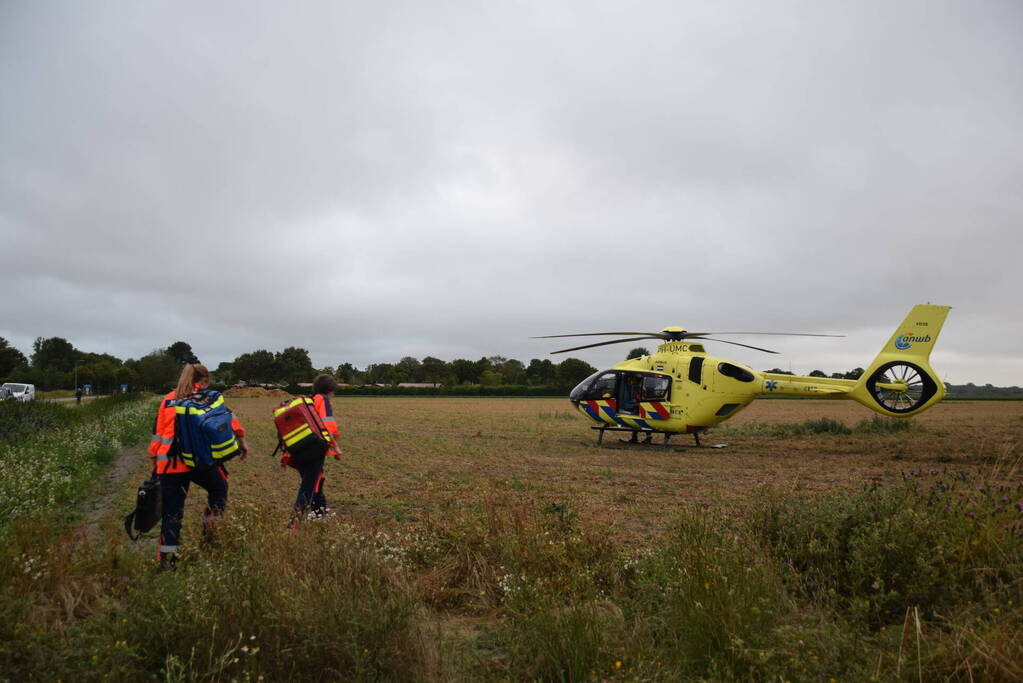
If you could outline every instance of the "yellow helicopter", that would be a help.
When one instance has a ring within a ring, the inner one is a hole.
[[[929,364],[929,357],[950,307],[926,304],[914,307],[861,377],[855,380],[760,372],[735,362],[706,354],[702,341],[717,341],[771,353],[776,351],[713,338],[709,335],[772,335],[834,337],[838,335],[742,332],[691,332],[679,327],[668,327],[659,332],[614,332],[544,336],[535,338],[623,335],[630,337],[558,350],[551,354],[648,339],[664,340],[655,353],[619,363],[611,369],[598,371],[578,384],[569,395],[574,407],[597,424],[592,427],[600,431],[598,445],[602,443],[605,431],[630,431],[634,443],[642,432],[649,444],[654,433],[663,433],[665,448],[672,434],[692,434],[700,447],[699,434],[735,415],[760,395],[851,399],[883,415],[906,419],[927,409],[945,397],[945,388]]]

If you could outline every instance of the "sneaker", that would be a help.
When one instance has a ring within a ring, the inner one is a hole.
[[[173,553],[167,553],[162,556],[160,560],[159,572],[170,571],[176,571],[177,567],[177,554]]]

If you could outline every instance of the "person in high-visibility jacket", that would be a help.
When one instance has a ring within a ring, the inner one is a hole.
[[[186,364],[179,377],[177,387],[162,399],[155,421],[153,436],[148,449],[155,473],[159,476],[162,500],[162,518],[158,554],[161,567],[173,569],[176,565],[184,505],[192,481],[207,491],[207,505],[204,511],[204,535],[209,533],[216,518],[222,514],[226,506],[228,494],[227,471],[222,465],[202,471],[191,470],[181,457],[179,444],[175,436],[176,409],[172,402],[208,386],[210,382],[210,372],[202,364]],[[244,429],[236,418],[232,418],[232,427],[240,449],[239,458],[244,459],[248,452]]]
[[[336,379],[328,374],[321,374],[313,381],[313,399],[315,408],[331,437],[332,443],[324,455],[300,466],[295,466],[301,477],[300,484],[294,507],[293,525],[300,517],[308,512],[318,517],[324,516],[327,511],[327,504],[323,490],[325,480],[323,471],[326,455],[331,455],[336,459],[340,459],[340,453],[337,447],[339,431],[334,414],[331,398],[337,387]],[[287,455],[282,461],[282,465],[288,464]]]

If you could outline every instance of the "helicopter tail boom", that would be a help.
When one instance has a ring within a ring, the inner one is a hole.
[[[941,400],[945,394],[945,387],[929,363],[929,357],[949,311],[949,306],[927,305],[915,305],[849,393],[850,397],[881,414],[897,417],[908,417],[923,411]]]

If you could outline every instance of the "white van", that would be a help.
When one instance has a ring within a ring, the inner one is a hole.
[[[35,388],[33,384],[11,383],[4,383],[0,388],[0,393],[6,400],[14,400],[24,402],[35,400]]]

